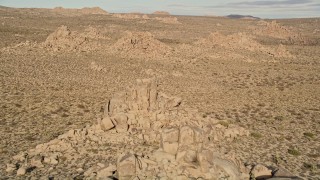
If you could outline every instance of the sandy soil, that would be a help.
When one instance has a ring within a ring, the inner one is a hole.
[[[141,78],[157,77],[160,90],[169,94],[181,97],[184,105],[198,108],[203,117],[211,117],[217,120],[243,127],[249,130],[250,136],[232,141],[219,141],[217,146],[221,152],[233,152],[245,163],[260,163],[270,166],[280,166],[305,179],[320,179],[320,34],[317,30],[320,25],[320,18],[277,20],[277,24],[268,20],[262,22],[258,20],[231,19],[220,17],[192,17],[176,16],[178,23],[165,23],[156,19],[157,15],[150,15],[146,18],[123,19],[113,15],[87,14],[75,17],[44,10],[14,9],[0,8],[0,97],[0,174],[5,174],[6,164],[10,162],[11,157],[22,151],[33,148],[38,144],[47,142],[70,130],[90,125],[102,116],[105,104],[115,92],[121,91]],[[65,26],[59,34],[57,28]]]

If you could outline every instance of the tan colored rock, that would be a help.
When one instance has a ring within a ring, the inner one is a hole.
[[[144,162],[153,166],[157,165],[157,162],[149,159],[144,159],[146,158],[142,159],[143,162],[144,160]]]
[[[17,171],[17,176],[21,176],[26,174],[26,172],[27,172],[25,167],[24,166],[20,167]]]
[[[280,177],[293,178],[297,178],[297,176],[296,176],[292,173],[286,169],[282,167],[279,168],[273,172],[272,171],[273,177]]]
[[[126,93],[122,92],[119,92],[115,94],[113,98],[109,101],[108,110],[109,110],[109,114],[110,116],[117,113],[123,113],[127,111],[128,110],[128,106],[125,103],[125,99]]]
[[[176,177],[176,180],[188,180],[190,179],[186,176],[184,175],[180,175]]]
[[[20,162],[22,162],[26,160],[27,154],[28,153],[22,152],[12,157],[13,159],[14,160]]]
[[[128,118],[124,113],[120,113],[118,114],[117,114],[114,116],[112,118],[115,123],[117,132],[124,132],[128,131],[128,129],[129,127],[127,122]]]
[[[40,156],[36,156],[32,158],[30,164],[32,167],[43,168],[44,166],[42,163],[43,158]]]
[[[109,166],[98,171],[96,177],[98,179],[105,179],[109,177],[112,177],[113,175],[113,171],[116,171],[116,166],[112,165]]]
[[[201,172],[201,169],[194,167],[185,167],[184,172],[184,174],[188,174],[189,177],[195,178],[197,179],[204,178],[204,176],[205,176],[203,172]]]
[[[178,142],[162,142],[162,147],[164,151],[171,154],[176,155],[179,145]]]
[[[161,151],[157,150],[159,151],[155,151],[153,154],[153,158],[155,158],[156,162],[160,162],[165,159],[168,160],[172,161],[170,162],[175,161],[175,156],[169,153],[168,153]]]
[[[254,166],[250,173],[252,175],[256,178],[271,178],[272,174],[272,170],[269,169],[263,165],[259,164],[258,164]]]
[[[136,174],[136,160],[135,156],[129,153],[125,154],[123,154],[118,157],[117,164],[117,169],[119,177],[119,179],[129,180],[130,179],[134,178]]]
[[[232,161],[220,158],[220,156],[216,156],[214,155],[212,163],[213,165],[210,171],[214,172],[213,175],[213,177],[229,177],[229,180],[237,180],[241,179],[241,174],[238,167],[232,162]]]
[[[194,133],[193,129],[189,126],[184,126],[180,128],[180,132],[179,143],[181,145],[186,145],[193,144],[194,142]]]
[[[101,129],[104,130],[109,130],[114,127],[114,125],[110,117],[107,116],[105,117],[101,120]]]
[[[175,127],[170,127],[172,128],[167,128],[163,130],[162,129],[161,137],[163,142],[178,142],[179,140],[179,129]]]
[[[12,164],[6,164],[6,170],[5,170],[7,173],[11,173],[16,170],[16,165]]]
[[[197,160],[201,169],[202,172],[205,173],[209,172],[210,168],[212,164],[211,163],[213,160],[213,152],[209,150],[202,150],[202,151],[197,153]]]
[[[49,157],[45,157],[43,162],[47,164],[57,165],[59,163],[58,158],[59,157],[55,154],[50,155]]]
[[[89,168],[84,172],[84,176],[87,177],[95,176],[97,171],[100,171],[98,170],[102,168],[101,167],[93,166]]]
[[[176,157],[176,161],[191,163],[196,162],[197,160],[197,152],[196,147],[189,145],[185,145],[183,146],[179,146],[178,153],[177,151]]]

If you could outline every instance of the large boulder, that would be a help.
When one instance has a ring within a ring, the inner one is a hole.
[[[127,153],[119,156],[117,162],[117,170],[119,178],[119,179],[128,180],[133,179],[136,175],[136,158],[133,154],[129,153]]]

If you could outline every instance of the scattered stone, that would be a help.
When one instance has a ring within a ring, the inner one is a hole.
[[[24,162],[25,161],[28,154],[24,152],[22,152],[12,157],[13,160],[20,162]]]
[[[167,128],[163,130],[162,131],[161,137],[163,142],[178,142],[179,138],[179,129],[174,127],[170,128]]]
[[[177,152],[179,146],[178,142],[162,142],[162,147],[165,152],[175,155]]]
[[[182,23],[178,21],[177,17],[156,17],[155,19],[163,23],[170,24],[180,24]]]
[[[7,173],[11,173],[16,170],[16,165],[12,164],[7,164],[6,167],[6,171]]]
[[[273,171],[272,174],[273,176],[271,177],[279,177],[294,178],[299,178],[293,174],[289,171],[283,168],[284,167],[279,167],[279,168]]]
[[[101,121],[101,129],[104,130],[109,130],[114,127],[114,125],[110,117],[104,117]]]
[[[104,179],[102,178],[112,177],[113,175],[113,171],[117,170],[116,169],[116,167],[114,166],[110,167],[112,166],[105,168],[104,168],[98,171],[96,177],[98,179]]]
[[[49,157],[45,157],[43,162],[47,164],[56,165],[59,163],[58,158],[59,157],[55,154],[51,155]]]
[[[42,156],[35,156],[35,157],[31,159],[30,165],[33,167],[42,168],[45,166],[42,164],[43,158]]]
[[[117,169],[119,177],[119,179],[125,179],[123,180],[129,179],[127,180],[134,178],[136,174],[136,157],[133,155],[129,153],[127,153],[119,156],[117,162]]]
[[[125,114],[117,114],[114,116],[113,117],[116,127],[117,132],[124,132],[128,131],[128,129],[129,127],[127,122],[128,118]]]
[[[271,178],[272,176],[272,170],[269,169],[263,165],[259,164],[258,164],[254,166],[250,173],[253,177],[258,178]]]
[[[21,166],[23,167],[20,167],[17,171],[17,176],[21,176],[26,174],[26,172],[27,172],[25,167]]]
[[[192,128],[188,126],[185,126],[181,128],[180,131],[179,143],[180,145],[184,145],[193,144],[194,142],[194,132]]]

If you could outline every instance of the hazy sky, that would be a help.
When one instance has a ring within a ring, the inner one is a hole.
[[[77,8],[98,6],[109,12],[137,12],[150,13],[157,10],[162,10],[170,12],[171,14],[182,15],[225,15],[234,14],[251,15],[266,18],[286,18],[309,17],[320,17],[320,0],[126,0],[52,0],[0,0],[0,5],[12,7],[32,7],[51,8],[59,6],[70,8]]]

